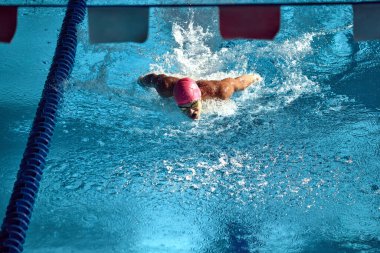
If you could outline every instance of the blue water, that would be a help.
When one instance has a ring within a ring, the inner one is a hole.
[[[25,246],[25,252],[313,252],[380,252],[380,178],[379,174],[380,138],[379,42],[354,42],[352,32],[352,10],[350,6],[324,7],[283,7],[281,31],[274,41],[224,41],[218,36],[217,9],[152,9],[149,40],[144,44],[127,44],[93,45],[88,44],[87,24],[83,24],[79,33],[80,42],[74,71],[66,86],[65,101],[60,110],[60,115]],[[0,67],[1,163],[0,212],[3,216],[53,53],[64,13],[63,9],[20,9],[18,33],[11,45],[0,44],[0,59],[6,59]],[[222,78],[247,73],[259,73],[263,78],[262,82],[234,95],[231,101],[210,101],[205,104],[205,113],[200,121],[190,121],[180,113],[173,100],[160,98],[154,90],[144,89],[136,84],[137,77],[149,72],[162,72],[179,76],[187,75],[196,78]]]

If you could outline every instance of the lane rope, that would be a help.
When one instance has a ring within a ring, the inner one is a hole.
[[[0,237],[0,253],[17,253],[22,252],[33,209],[46,161],[46,158],[49,152],[50,142],[54,131],[58,109],[63,99],[63,94],[64,84],[69,77],[73,68],[77,44],[77,27],[84,19],[86,12],[86,0],[70,0],[68,4],[65,16],[58,39],[57,45],[53,59],[42,94],[28,139],[12,193],[1,228]]]

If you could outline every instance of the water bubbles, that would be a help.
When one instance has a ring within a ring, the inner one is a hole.
[[[303,179],[302,180],[302,185],[304,185],[308,184],[311,180],[311,178],[305,178]]]
[[[238,185],[243,186],[245,186],[245,181],[246,180],[242,179],[238,181],[237,180]]]

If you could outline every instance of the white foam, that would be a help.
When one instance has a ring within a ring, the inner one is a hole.
[[[224,100],[214,99],[212,100],[207,100],[203,102],[203,113],[209,114],[212,115],[225,116],[229,116],[235,114],[237,107],[236,103],[232,100]]]

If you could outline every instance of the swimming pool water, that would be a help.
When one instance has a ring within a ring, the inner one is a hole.
[[[25,252],[380,252],[380,242],[379,121],[379,99],[380,42],[354,42],[352,34],[352,10],[350,6],[282,7],[281,31],[274,41],[222,41],[217,32],[217,9],[152,9],[149,41],[143,44],[88,45],[86,24],[82,25],[75,69],[67,84],[65,97],[25,245]],[[17,36],[11,45],[0,45],[0,59],[7,59],[0,68],[1,162],[0,212],[4,214],[26,140],[49,66],[64,13],[63,9],[21,9]],[[252,72],[259,73],[264,78],[261,83],[235,95],[231,101],[210,101],[205,104],[205,113],[200,121],[192,122],[180,113],[173,100],[160,98],[154,90],[146,90],[136,84],[137,77],[149,72],[163,72],[174,75],[216,79]]]

